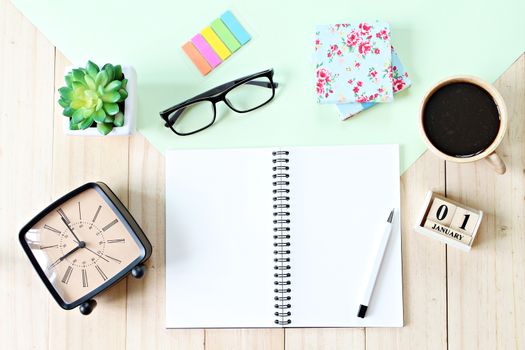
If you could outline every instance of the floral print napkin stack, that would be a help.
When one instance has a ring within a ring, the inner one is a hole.
[[[341,118],[346,119],[372,106],[378,102],[392,102],[394,94],[407,88],[411,85],[408,75],[400,61],[390,42],[390,28],[388,23],[377,21],[373,22],[363,22],[356,24],[345,24],[323,25],[317,26],[315,42],[316,81],[317,101],[322,104],[336,104]]]

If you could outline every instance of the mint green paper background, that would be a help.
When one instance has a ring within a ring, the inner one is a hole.
[[[492,82],[523,52],[525,41],[525,1],[447,0],[436,1],[404,0],[352,1],[346,0],[309,2],[305,1],[153,1],[95,0],[87,1],[55,0],[43,1],[13,0],[14,4],[75,64],[84,65],[88,57],[99,63],[107,62],[129,64],[136,68],[139,81],[139,130],[161,151],[171,148],[210,148],[288,145],[315,145],[393,143],[401,143],[401,168],[402,172],[417,159],[425,149],[419,136],[417,122],[419,103],[425,91],[440,78],[455,74],[474,74]],[[395,103],[379,105],[344,122],[340,121],[335,106],[317,105],[314,90],[314,68],[312,57],[314,29],[316,24],[344,23],[364,19],[381,19],[391,23],[392,40],[413,81],[413,87],[395,96]],[[266,107],[248,114],[240,115],[221,107],[223,117],[210,129],[190,137],[178,137],[164,127],[158,115],[159,111],[220,83],[273,66],[276,73],[275,80],[280,83],[276,99]],[[206,77],[202,77],[181,50],[182,44],[229,8],[252,36],[252,40]]]

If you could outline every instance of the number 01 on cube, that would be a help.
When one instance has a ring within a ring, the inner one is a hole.
[[[415,230],[422,234],[439,240],[447,244],[465,251],[470,251],[484,213],[480,210],[474,209],[429,191],[426,196],[424,204],[422,208],[416,224]]]

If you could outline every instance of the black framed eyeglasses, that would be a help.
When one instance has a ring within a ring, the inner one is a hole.
[[[275,88],[279,85],[273,82],[273,78],[274,72],[272,68],[264,71],[243,77],[216,87],[161,112],[160,115],[165,122],[165,127],[170,128],[176,135],[185,136],[193,134],[212,126],[216,119],[216,103],[223,101],[229,108],[238,113],[247,113],[263,106],[272,100],[275,94]]]

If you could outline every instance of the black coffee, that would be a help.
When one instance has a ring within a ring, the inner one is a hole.
[[[481,153],[491,145],[497,136],[500,126],[499,112],[496,104],[489,93],[476,85],[468,83],[452,83],[439,88],[429,99],[425,107],[423,117],[423,126],[426,134],[430,141],[437,149],[446,154],[455,157],[470,157]]]

